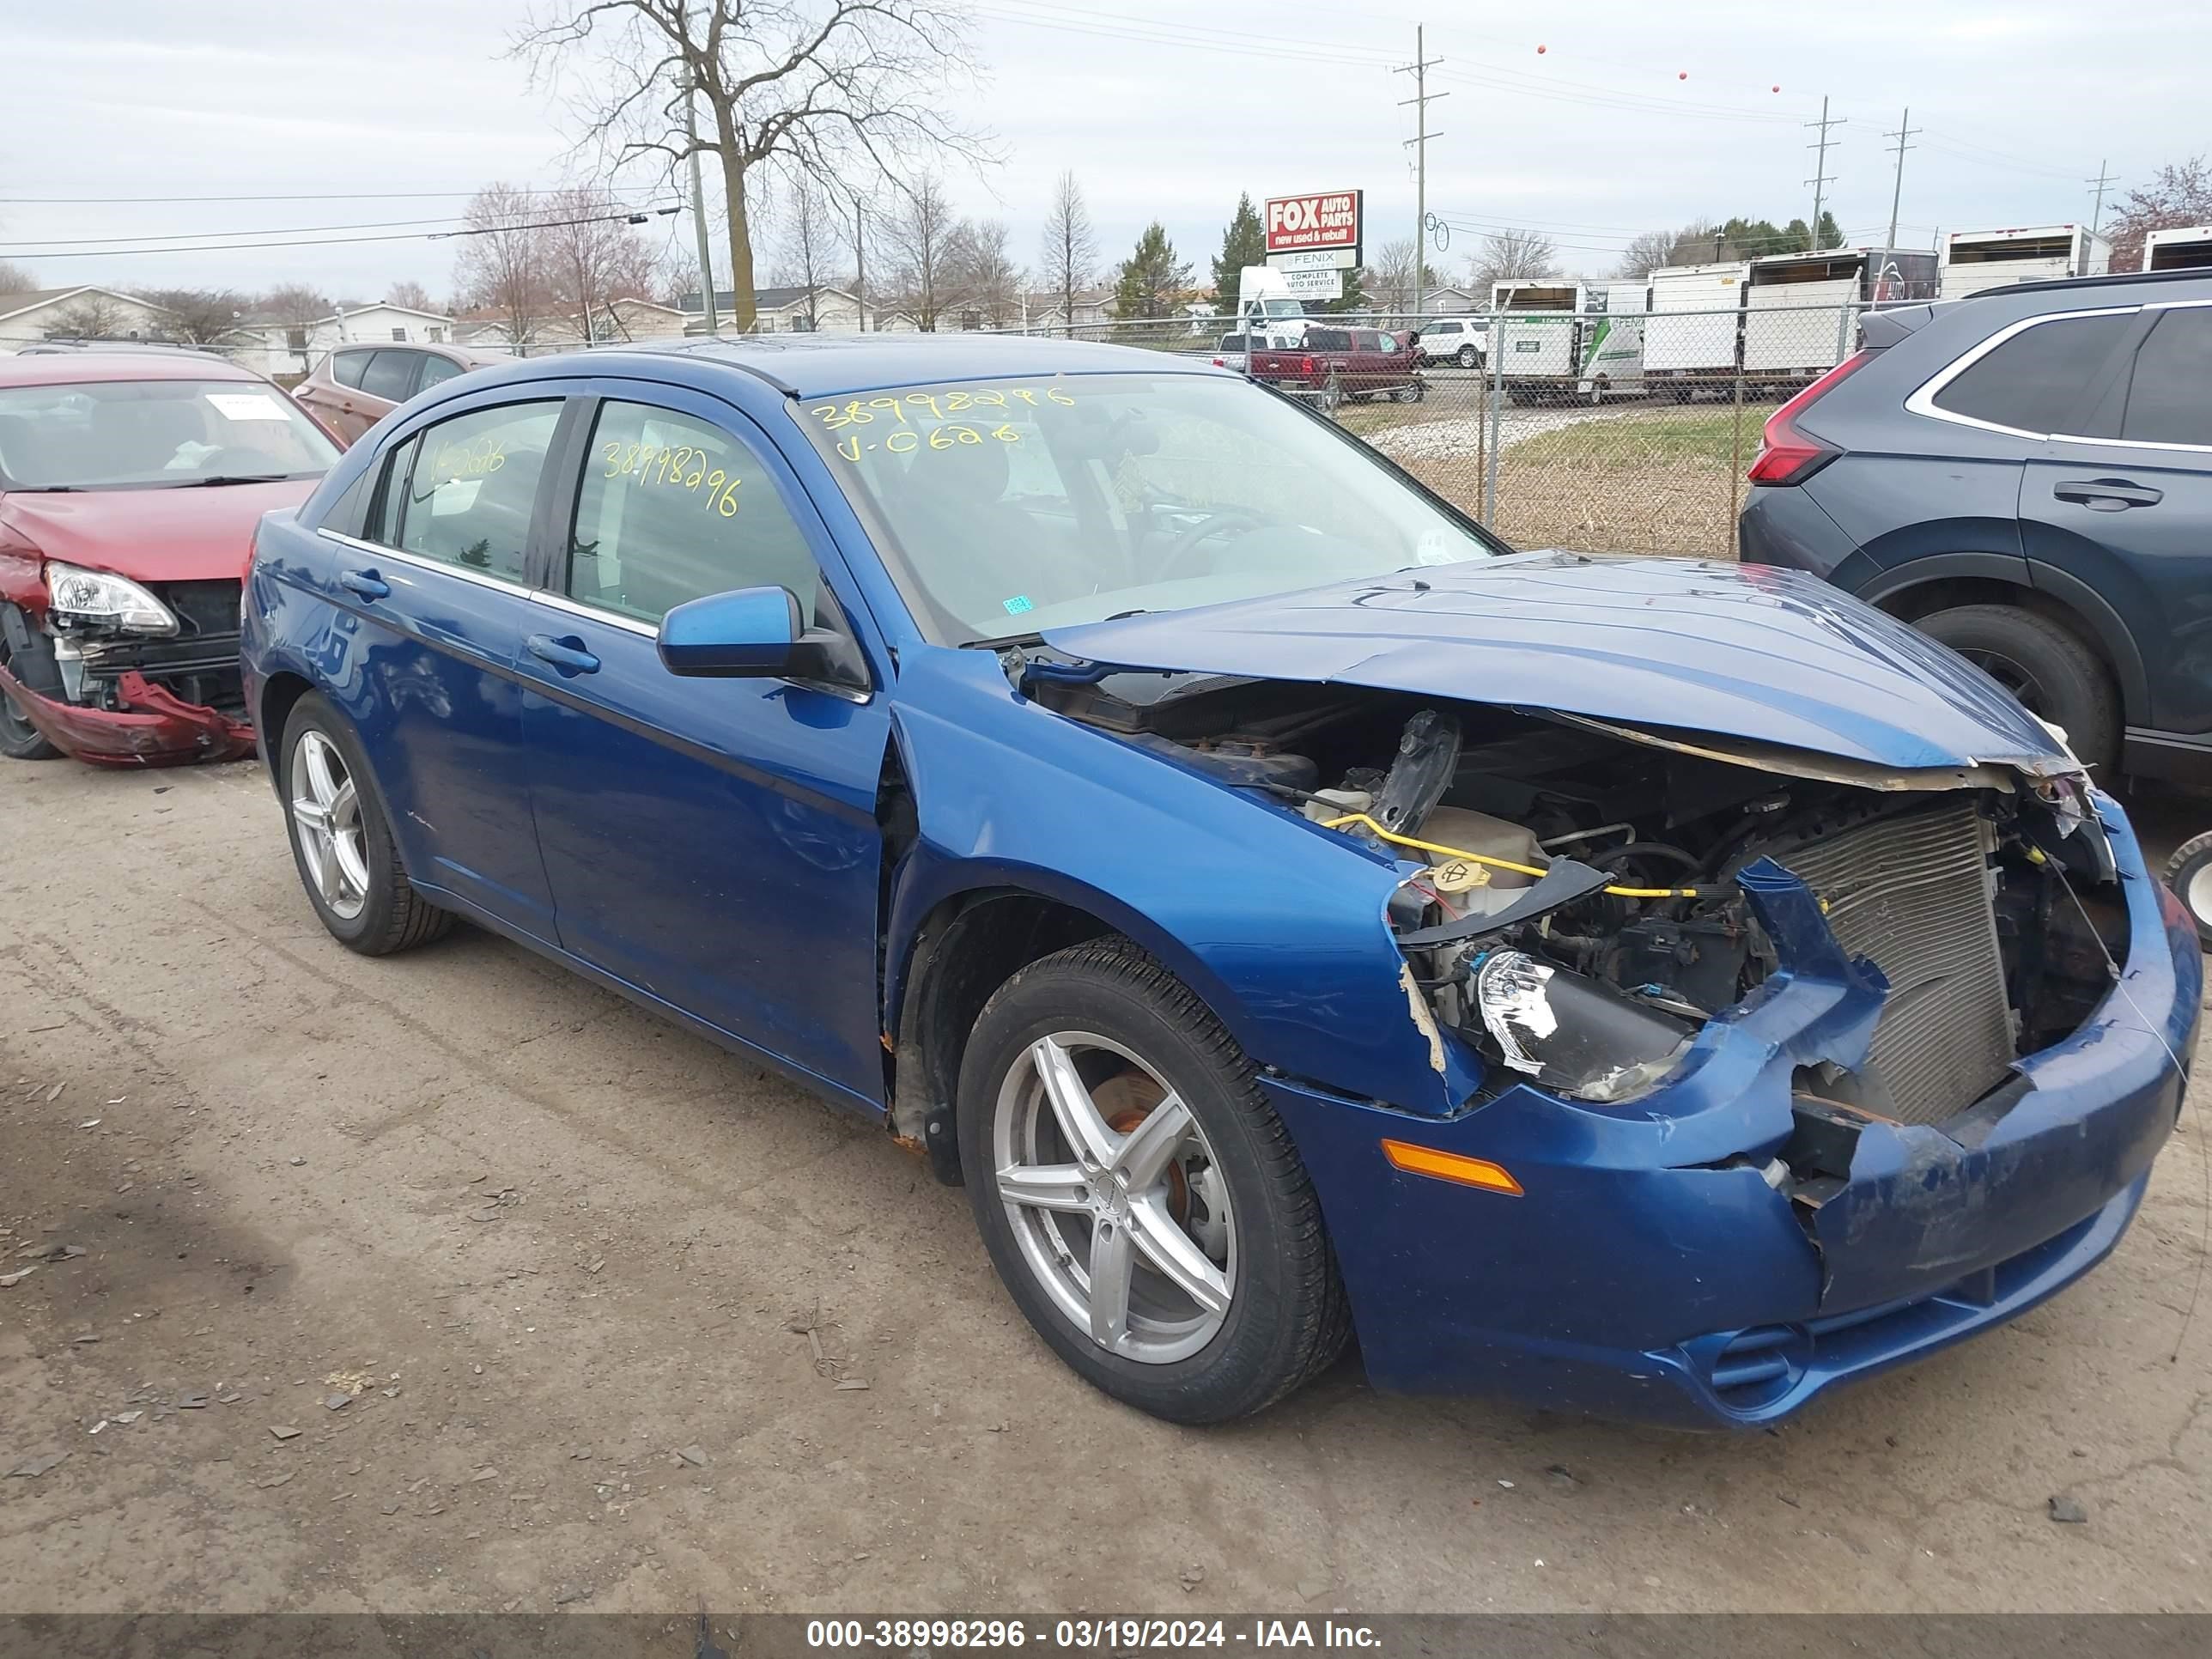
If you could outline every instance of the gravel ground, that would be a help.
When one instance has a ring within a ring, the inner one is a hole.
[[[1479,442],[1474,415],[1471,414],[1398,426],[1376,433],[1370,441],[1372,447],[1401,462],[1420,460],[1474,462]],[[1611,420],[1650,414],[1638,406],[1626,405],[1595,409],[1582,406],[1553,409],[1512,408],[1499,412],[1500,437],[1504,453],[1528,438],[1597,420]]]
[[[1132,1415],[1077,1382],[1026,1331],[993,1280],[964,1206],[879,1133],[509,945],[468,931],[407,957],[365,962],[327,941],[297,890],[267,781],[252,763],[154,776],[54,764],[0,769],[9,1000],[0,1028],[0,1610],[1188,1610],[2178,1609],[2212,1608],[2212,1297],[2183,1334],[2204,1235],[2200,1099],[2122,1249],[2087,1281],[1994,1336],[1846,1393],[1774,1434],[1689,1437],[1468,1401],[1376,1397],[1350,1360],[1291,1402],[1243,1425],[1190,1432]]]

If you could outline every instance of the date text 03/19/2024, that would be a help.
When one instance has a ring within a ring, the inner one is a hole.
[[[1266,1618],[1245,1619],[1062,1618],[1049,1622],[1019,1619],[827,1619],[808,1620],[805,1638],[808,1649],[907,1651],[918,1648],[1000,1651],[1030,1647],[1069,1651],[1249,1648],[1256,1650],[1310,1649],[1379,1650],[1382,1637],[1371,1626],[1357,1620]]]

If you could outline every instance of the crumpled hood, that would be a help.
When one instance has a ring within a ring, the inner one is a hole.
[[[2042,725],[1986,676],[1914,629],[1800,571],[1707,562],[1602,558],[1551,551],[1431,567],[1276,596],[1046,630],[1054,649],[1102,665],[1366,686],[1659,728],[1725,734],[1902,770],[2008,763],[2041,775],[2076,768]]]
[[[93,490],[79,493],[13,492],[0,499],[0,514],[47,557],[117,574],[141,582],[243,578],[258,520],[269,510],[298,507],[313,492],[319,477],[270,483],[216,486]]]

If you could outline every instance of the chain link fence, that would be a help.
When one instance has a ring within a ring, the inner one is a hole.
[[[1778,404],[1842,360],[1854,348],[1860,304],[1760,304],[1723,310],[1641,312],[1513,312],[1420,317],[1381,313],[1279,320],[1254,328],[1256,339],[1281,348],[1260,358],[1257,375],[1311,404],[1514,544],[1591,552],[1735,557],[1736,518],[1763,425]],[[1234,320],[1203,318],[1087,325],[1053,331],[1246,367]],[[1402,349],[1407,335],[1421,335],[1412,355]]]

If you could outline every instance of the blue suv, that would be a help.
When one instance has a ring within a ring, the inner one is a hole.
[[[1740,525],[1744,560],[1806,569],[1921,629],[1982,666],[2037,713],[2063,729],[2079,757],[2107,777],[2121,773],[2212,785],[2212,273],[2199,270],[2019,284],[1957,301],[1869,313],[1860,349],[1770,419]]]

